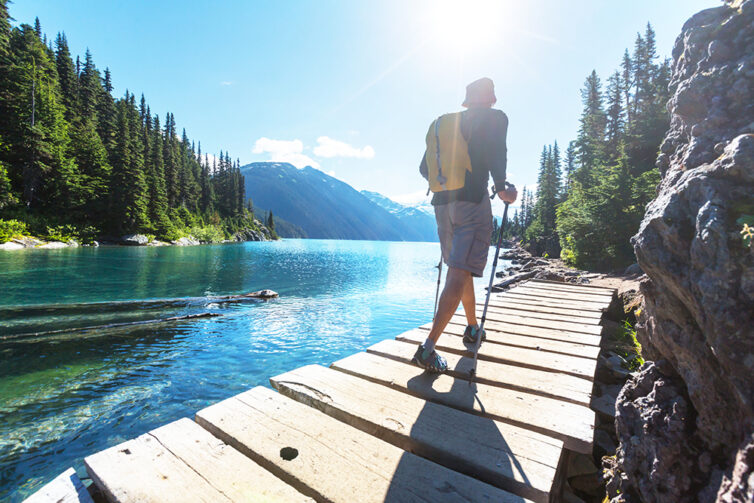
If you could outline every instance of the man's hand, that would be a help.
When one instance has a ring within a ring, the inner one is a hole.
[[[516,201],[518,193],[514,185],[508,185],[505,190],[498,191],[497,194],[500,199],[504,202],[513,204]]]

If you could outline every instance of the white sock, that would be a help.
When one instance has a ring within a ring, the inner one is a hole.
[[[434,351],[435,347],[435,342],[428,338],[427,338],[423,344],[422,343],[424,357],[426,357]]]

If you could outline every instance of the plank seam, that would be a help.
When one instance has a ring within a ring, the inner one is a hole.
[[[180,456],[172,450],[162,442],[151,431],[146,433],[151,437],[161,446],[175,458],[188,468],[195,473],[211,487],[224,496],[228,501],[232,503],[233,499],[224,492],[221,488],[217,487],[201,473],[197,470]]]

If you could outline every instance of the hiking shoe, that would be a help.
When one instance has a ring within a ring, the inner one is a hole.
[[[471,344],[476,344],[479,335],[480,329],[467,325],[464,333],[463,338],[464,343]],[[486,340],[486,333],[483,328],[481,331],[481,340],[484,341]]]
[[[424,346],[420,345],[419,346],[412,360],[413,363],[415,363],[427,371],[434,373],[441,373],[447,371],[447,362],[445,358],[441,356],[434,350],[424,358]]]

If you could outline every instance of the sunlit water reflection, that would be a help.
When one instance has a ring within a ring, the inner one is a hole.
[[[439,250],[437,243],[412,243],[312,240],[287,240],[283,242],[160,248],[89,248],[8,252],[0,254],[0,337],[0,388],[0,500],[18,501],[71,465],[84,477],[82,457],[182,417],[192,417],[196,410],[257,385],[269,386],[268,377],[308,364],[325,365],[432,319]],[[222,317],[173,323],[87,331],[69,331],[76,328],[161,318],[208,311],[220,313]],[[233,304],[207,301],[201,297],[243,293],[268,287],[280,293],[279,300]],[[29,334],[63,329],[60,333],[35,336]],[[111,302],[160,299],[156,301],[116,304]],[[195,297],[189,301],[165,301],[177,297]],[[477,290],[482,292],[487,279],[477,281]]]

